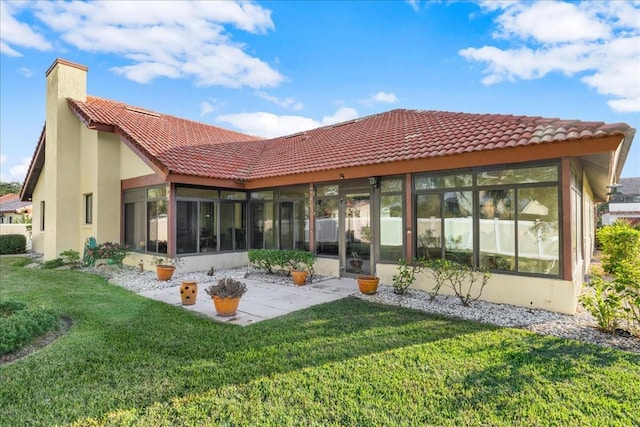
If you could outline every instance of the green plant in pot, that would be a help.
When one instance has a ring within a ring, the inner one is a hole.
[[[175,270],[182,265],[183,261],[181,258],[170,258],[166,256],[164,257],[153,257],[152,262],[156,267],[157,276],[158,280],[165,281],[170,280],[173,275]]]
[[[232,278],[226,277],[218,280],[217,284],[211,285],[204,290],[211,297],[217,313],[221,316],[233,316],[236,312],[241,298],[247,290],[246,284]]]

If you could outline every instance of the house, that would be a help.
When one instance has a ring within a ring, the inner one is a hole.
[[[29,202],[22,201],[19,194],[11,193],[0,196],[0,224],[10,224],[21,223],[24,221],[23,214],[30,215],[31,207],[31,203]]]
[[[640,224],[640,176],[633,178],[622,178],[617,185],[612,185],[608,207],[608,211],[602,215],[602,225],[609,225],[619,219],[623,219],[628,221],[633,225]]]
[[[268,140],[167,115],[86,94],[87,68],[58,58],[47,72],[46,120],[21,193],[22,200],[33,200],[33,248],[49,259],[68,249],[82,250],[87,237],[125,243],[134,250],[127,263],[149,262],[155,254],[183,258],[186,271],[246,265],[249,248],[285,248],[309,250],[319,256],[315,268],[318,274],[349,277],[364,273],[378,275],[383,283],[390,284],[399,258],[442,257],[492,269],[493,276],[483,295],[484,300],[574,314],[583,279],[594,247],[594,203],[607,199],[607,186],[617,182],[636,130],[627,125],[536,117],[409,110],[400,109]],[[420,276],[415,286],[426,290],[431,284],[425,276]],[[349,262],[356,258],[363,260],[362,265]]]

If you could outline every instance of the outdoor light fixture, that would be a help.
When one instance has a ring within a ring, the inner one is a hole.
[[[344,174],[342,173],[339,174],[339,179],[342,180],[346,179],[345,178]]]
[[[379,177],[377,177],[373,176],[375,177],[368,177],[369,183],[373,188],[378,188],[379,184]]]

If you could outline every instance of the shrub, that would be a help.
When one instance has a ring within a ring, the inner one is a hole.
[[[7,354],[17,350],[37,337],[55,328],[58,321],[57,317],[53,311],[45,308],[26,309],[24,304],[7,301],[0,304],[0,312],[4,314],[0,318],[0,355]]]
[[[128,246],[112,242],[104,242],[106,243],[99,244],[94,248],[89,248],[88,251],[89,264],[93,265],[97,259],[107,259],[122,268],[122,263],[131,251]]]
[[[433,300],[443,285],[450,288],[459,299],[464,306],[468,306],[473,302],[480,298],[484,288],[490,279],[491,275],[486,268],[479,268],[473,267],[450,260],[440,259],[425,261],[424,265],[429,268],[429,273],[434,279],[436,284],[432,292],[429,294]]]
[[[595,319],[600,329],[608,332],[613,333],[618,326],[624,314],[621,297],[615,288],[615,284],[611,281],[605,281],[601,275],[594,274],[589,284],[592,289],[592,292],[584,294],[580,297],[580,301],[587,311],[591,313]]]
[[[602,228],[596,233],[603,253],[602,269],[609,275],[599,272],[592,271],[591,278],[587,284],[587,292],[580,297],[580,301],[593,316],[602,330],[613,333],[619,326],[626,324],[627,331],[640,336],[640,231],[633,229],[626,221],[617,221],[613,224]]]
[[[19,234],[10,234],[6,235],[0,235],[0,255],[11,254],[18,254],[26,252],[26,236]]]
[[[602,264],[604,271],[610,274],[624,273],[624,268],[621,264],[623,260],[634,259],[640,259],[640,231],[636,230],[630,226],[628,222],[622,220],[618,220],[611,225],[603,227],[597,231],[597,236],[601,249],[603,253]]]
[[[43,267],[43,268],[48,269],[54,269],[60,267],[64,265],[64,260],[61,258],[55,258],[44,262]]]
[[[283,273],[288,276],[290,275],[292,270],[307,270],[312,278],[314,273],[313,267],[317,256],[307,251],[292,250],[262,249],[252,249],[248,251],[249,262],[257,268],[265,270],[272,275],[277,267]]]
[[[400,259],[398,263],[397,272],[392,278],[393,292],[400,295],[406,294],[409,287],[414,283],[416,278],[415,275],[421,271],[424,265],[424,259],[418,260],[414,258],[409,266],[408,262],[404,259]]]
[[[59,254],[63,261],[66,265],[70,265],[72,268],[76,268],[80,267],[81,263],[81,260],[79,252],[74,250],[69,250],[62,252]]]

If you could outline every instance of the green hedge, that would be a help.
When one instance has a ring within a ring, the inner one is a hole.
[[[292,270],[307,270],[310,276],[313,277],[313,265],[316,260],[316,256],[310,252],[297,250],[258,249],[251,249],[248,252],[249,262],[256,267],[265,270],[271,274],[278,270],[289,276]]]
[[[52,310],[43,308],[27,309],[24,304],[8,301],[0,303],[0,355],[8,354],[19,349],[30,342],[35,338],[55,328],[59,319]]]
[[[26,236],[19,234],[10,234],[6,235],[0,235],[0,255],[11,254],[18,254],[26,252]]]

